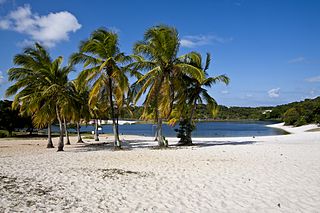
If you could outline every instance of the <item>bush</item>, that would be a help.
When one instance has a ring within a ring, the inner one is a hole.
[[[315,123],[319,125],[320,125],[320,115],[316,115],[315,118]]]
[[[291,108],[287,110],[284,114],[283,121],[284,119],[285,125],[294,125],[300,118],[300,113],[295,109],[297,108]]]
[[[187,145],[192,144],[191,135],[192,131],[195,129],[195,125],[194,125],[187,119],[183,119],[183,120],[179,122],[179,129],[175,129],[175,130],[177,133],[177,138],[180,138],[179,144],[182,145]]]
[[[308,123],[304,117],[300,117],[296,123],[295,122],[295,126],[302,126],[307,124]]]
[[[0,138],[2,138],[7,137],[7,133],[4,131],[0,130]]]

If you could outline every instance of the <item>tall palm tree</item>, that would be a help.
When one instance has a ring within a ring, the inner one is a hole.
[[[221,82],[225,84],[229,84],[230,79],[225,75],[221,75],[213,77],[209,77],[207,72],[209,68],[210,64],[211,58],[208,52],[204,64],[200,53],[192,52],[182,57],[181,60],[197,68],[202,70],[206,77],[202,79],[189,78],[191,77],[184,75],[176,82],[179,84],[177,97],[177,101],[175,113],[180,119],[180,123],[186,125],[186,129],[185,136],[184,140],[180,141],[180,144],[184,145],[188,145],[192,144],[191,134],[194,126],[193,121],[194,114],[196,110],[198,104],[206,103],[209,110],[214,114],[217,112],[217,104],[215,100],[208,92],[206,88],[207,87],[211,88],[215,83]]]
[[[184,74],[199,80],[200,82],[204,78],[204,74],[200,69],[182,61],[177,56],[180,43],[176,29],[163,25],[162,25],[149,28],[145,33],[143,41],[137,42],[134,46],[134,50],[136,62],[132,65],[137,69],[143,70],[147,71],[134,85],[140,88],[136,95],[135,102],[140,98],[142,94],[148,91],[144,103],[144,110],[142,116],[143,119],[154,119],[157,123],[157,138],[159,146],[166,146],[168,145],[164,139],[162,131],[162,120],[168,118],[172,111],[175,95],[175,88],[174,81],[179,75]]]
[[[9,96],[16,94],[13,103],[13,107],[20,105],[22,112],[31,114],[34,122],[38,127],[42,127],[48,124],[48,147],[53,147],[51,137],[51,124],[56,116],[60,125],[60,136],[59,140],[58,151],[63,151],[63,136],[60,107],[59,104],[61,104],[67,99],[65,96],[65,86],[68,80],[67,77],[72,68],[71,66],[65,67],[61,67],[62,57],[52,60],[49,55],[46,49],[39,44],[37,42],[34,47],[26,48],[22,54],[17,54],[14,58],[14,63],[19,66],[8,70],[9,80],[16,82],[6,90],[6,95]]]
[[[113,122],[114,142],[115,147],[121,148],[121,143],[119,139],[118,128],[117,121],[116,123],[117,112],[124,100],[124,96],[127,92],[129,87],[128,79],[122,66],[129,62],[130,58],[120,51],[118,43],[118,38],[117,34],[103,28],[100,28],[92,33],[88,40],[81,42],[78,53],[74,53],[71,57],[71,61],[74,63],[83,63],[85,68],[78,77],[79,81],[84,81],[88,82],[90,86],[89,103],[92,106],[96,106],[101,101],[107,101],[110,109],[110,116]]]
[[[89,98],[89,89],[85,82],[81,82],[77,80],[74,80],[70,82],[69,87],[70,93],[74,96],[70,105],[72,110],[71,111],[72,116],[71,116],[70,120],[76,123],[77,135],[78,136],[77,143],[83,143],[83,141],[81,137],[80,128],[80,123],[81,119],[82,119],[87,122],[90,118],[90,114],[88,102]]]
[[[48,128],[48,141],[47,148],[53,148],[53,145],[51,137],[51,124],[54,120],[55,114],[48,104],[40,103],[38,98],[41,92],[41,87],[37,79],[40,79],[42,76],[40,71],[49,67],[52,62],[48,52],[40,44],[36,43],[34,47],[29,47],[24,49],[23,53],[15,55],[13,61],[17,67],[12,68],[8,70],[9,81],[15,81],[15,83],[7,89],[6,96],[10,96],[15,95],[13,103],[13,108],[19,108],[21,113],[30,115],[34,118],[33,120],[37,127],[42,127],[47,124]],[[40,119],[40,114],[44,111],[48,111],[44,119]]]

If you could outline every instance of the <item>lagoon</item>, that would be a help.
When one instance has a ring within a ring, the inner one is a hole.
[[[275,122],[263,121],[211,121],[209,122],[198,122],[196,125],[196,129],[193,133],[193,137],[246,137],[259,136],[282,135],[287,134],[286,132],[280,129],[273,128],[266,126]],[[138,124],[130,124],[120,125],[119,128],[120,135],[132,135],[151,136],[155,135],[156,124]],[[178,124],[174,127],[164,124],[163,129],[164,136],[169,137],[175,137],[177,133],[173,130],[178,128]],[[99,133],[103,133],[112,134],[112,125],[102,125]],[[94,130],[94,128],[92,125],[90,125],[81,127],[81,132],[90,132]],[[58,131],[58,127],[53,127],[53,131]],[[75,132],[74,128],[69,130],[72,132]]]

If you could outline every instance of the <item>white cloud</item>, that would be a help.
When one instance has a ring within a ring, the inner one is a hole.
[[[120,33],[121,31],[119,28],[115,27],[108,27],[108,29],[115,33]]]
[[[246,95],[247,98],[252,98],[253,96],[253,95],[249,93],[247,94]]]
[[[280,95],[280,88],[275,88],[268,91],[268,96],[271,98],[278,98]]]
[[[320,82],[320,76],[317,76],[313,77],[305,79],[305,81],[312,83],[319,82]]]
[[[75,32],[82,27],[78,22],[77,18],[72,14],[66,11],[59,12],[53,13],[49,13],[48,15],[40,16],[37,14],[31,12],[31,8],[29,5],[25,5],[11,12],[4,18],[0,22],[0,29],[7,30],[12,30],[24,34],[28,35],[30,38],[25,41],[30,41],[30,40],[39,42],[49,47],[55,46],[56,42],[65,41],[69,39],[69,32]]]
[[[228,90],[224,90],[220,92],[223,94],[229,94],[229,91]]]
[[[181,46],[184,47],[190,48],[207,45],[217,43],[224,43],[229,42],[233,40],[232,38],[223,38],[218,36],[212,35],[189,35],[183,37],[180,42],[181,42]]]
[[[288,61],[289,64],[298,63],[303,63],[307,62],[305,58],[306,57],[301,57],[303,56],[292,59]]]
[[[4,84],[4,77],[1,71],[0,72],[0,87],[3,82]]]

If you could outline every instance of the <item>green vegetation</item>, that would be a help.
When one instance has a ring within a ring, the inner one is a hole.
[[[194,51],[178,57],[180,42],[177,30],[172,27],[161,25],[147,29],[142,40],[134,44],[133,55],[129,56],[120,51],[119,46],[118,35],[112,31],[102,28],[93,32],[88,39],[80,43],[78,52],[71,55],[70,60],[67,66],[62,66],[62,56],[52,59],[48,51],[38,43],[31,47],[25,48],[22,53],[15,55],[13,61],[15,66],[8,70],[9,81],[14,82],[6,91],[7,96],[14,96],[13,102],[4,101],[0,102],[0,128],[6,130],[10,136],[14,130],[20,128],[27,128],[32,131],[33,125],[37,128],[48,127],[48,148],[53,148],[51,136],[51,126],[54,122],[59,124],[59,136],[58,151],[63,151],[64,145],[64,137],[66,137],[66,144],[70,144],[67,128],[68,123],[77,129],[78,142],[82,142],[80,131],[80,123],[95,119],[95,140],[99,140],[98,131],[98,119],[113,119],[114,144],[115,148],[121,148],[118,127],[118,118],[142,119],[146,121],[152,121],[157,124],[156,139],[160,147],[169,145],[162,132],[162,124],[165,120],[170,124],[179,123],[181,127],[177,130],[181,145],[192,145],[191,134],[194,128],[194,121],[199,119],[210,120],[260,120],[271,119],[282,120],[289,125],[301,125],[314,122],[320,122],[320,98],[273,107],[232,107],[218,106],[214,98],[210,96],[206,88],[210,87],[219,82],[229,84],[229,78],[225,75],[207,76],[211,58],[208,52],[205,61],[199,53]],[[69,81],[68,76],[76,64],[83,65],[82,70],[76,79]],[[134,106],[141,97],[145,97],[142,107]],[[136,82],[129,84],[129,76]],[[1,137],[7,133],[1,132]]]
[[[31,118],[27,116],[24,117],[19,115],[19,110],[16,110],[12,109],[12,101],[4,100],[5,101],[0,100],[0,129],[3,129],[0,133],[0,137],[13,136],[13,131],[14,131],[19,128],[26,128],[32,135],[33,128],[31,120]]]
[[[168,118],[173,115],[173,110],[175,102],[178,102],[179,96],[180,93],[176,92],[183,88],[184,85],[180,84],[182,79],[189,78],[202,82],[205,76],[204,72],[196,66],[195,66],[187,60],[187,55],[179,57],[177,55],[179,50],[180,42],[177,30],[171,27],[161,25],[148,29],[145,33],[143,41],[137,42],[134,46],[134,58],[136,62],[132,64],[132,68],[147,72],[143,75],[138,75],[138,79],[132,88],[135,92],[134,103],[136,103],[143,93],[147,93],[145,100],[141,118],[146,120],[153,119],[157,123],[156,136],[159,146],[168,146],[163,136],[162,127],[163,120]]]
[[[48,126],[48,148],[53,148],[51,137],[51,125],[56,118],[59,122],[60,132],[58,151],[63,151],[64,144],[63,137],[63,122],[66,116],[64,109],[67,102],[72,98],[72,94],[68,93],[67,87],[68,81],[68,75],[73,68],[70,66],[62,67],[62,57],[59,57],[54,60],[52,60],[47,50],[39,44],[37,43],[32,47],[25,48],[23,52],[15,56],[13,61],[16,66],[8,70],[9,81],[14,81],[14,84],[7,89],[6,94],[8,96],[15,95],[12,105],[13,109],[19,109],[20,114],[32,116],[32,121],[36,127],[43,127]]]
[[[64,143],[64,136],[66,136],[66,144],[70,144],[67,128],[67,123],[73,123],[77,125],[78,142],[82,142],[79,129],[81,121],[95,120],[96,133],[95,140],[99,140],[97,128],[99,119],[112,119],[114,134],[114,147],[121,148],[121,142],[119,138],[118,123],[119,117],[132,117],[157,122],[157,133],[156,138],[160,146],[168,146],[167,141],[162,133],[162,127],[163,119],[173,123],[187,119],[188,125],[192,125],[194,115],[200,103],[204,100],[211,111],[216,108],[216,102],[203,87],[210,86],[219,81],[228,83],[229,79],[225,76],[219,76],[214,78],[208,77],[206,71],[209,67],[210,55],[208,54],[203,68],[201,54],[194,52],[178,57],[180,42],[177,30],[172,27],[161,25],[146,29],[143,40],[136,43],[133,48],[133,55],[127,56],[119,50],[118,34],[103,28],[94,31],[88,39],[80,43],[79,51],[71,55],[68,66],[62,66],[62,57],[51,59],[49,52],[38,43],[31,47],[24,49],[22,53],[15,56],[13,60],[15,67],[8,70],[9,81],[14,82],[6,91],[7,96],[15,96],[11,108],[20,115],[26,115],[32,118],[33,125],[38,128],[48,127],[48,148],[53,148],[51,136],[51,124],[58,121],[60,133],[58,147],[58,151],[63,151]],[[68,75],[76,64],[82,64],[83,68],[78,77],[70,82]],[[135,104],[145,92],[146,96],[143,107],[136,107]],[[137,81],[129,86],[129,75]],[[186,128],[187,136],[191,139],[191,129]],[[177,113],[182,106],[187,109],[181,113]],[[16,125],[5,125],[12,131]]]
[[[215,116],[218,111],[217,104],[214,98],[210,96],[205,87],[210,87],[214,84],[218,82],[229,83],[229,79],[226,75],[222,75],[215,77],[208,77],[207,71],[209,67],[211,59],[209,52],[207,54],[206,60],[203,67],[202,59],[201,54],[194,52],[184,55],[182,61],[202,71],[205,76],[201,79],[192,78],[187,75],[183,75],[177,79],[178,88],[177,93],[177,103],[174,107],[174,111],[172,112],[171,119],[168,123],[175,124],[179,118],[179,128],[177,137],[180,138],[179,145],[192,145],[192,132],[195,128],[193,120],[198,104],[206,103],[207,110],[210,112],[210,116]]]
[[[218,105],[218,112],[215,116],[210,109],[209,110],[206,104],[198,104],[194,114],[194,118],[198,120],[215,120],[219,121],[230,120],[272,120],[281,122],[285,122],[286,125],[293,125],[298,126],[311,123],[320,123],[320,97],[313,99],[307,99],[303,101],[299,102],[295,102],[283,105],[272,107],[229,107]],[[135,107],[131,109],[135,117],[132,118],[138,119],[141,114],[142,107]],[[125,115],[124,118],[130,118],[126,115]]]
[[[131,61],[131,58],[120,51],[119,47],[117,34],[102,28],[93,32],[88,40],[81,42],[79,49],[79,53],[74,53],[71,57],[72,64],[83,63],[84,69],[78,77],[78,81],[87,83],[87,85],[91,85],[88,102],[89,108],[91,109],[92,117],[99,120],[99,114],[106,112],[106,114],[110,113],[110,117],[113,121],[114,143],[114,147],[121,148],[121,143],[119,137],[118,123],[119,111],[124,107],[125,101],[125,95],[129,89],[129,82],[126,73],[127,69],[122,66]],[[97,133],[95,140],[99,140]],[[96,128],[96,133],[98,132]]]
[[[319,124],[320,122],[320,97],[318,97],[314,99],[307,99],[303,101],[299,102],[295,102],[288,104],[275,107],[269,115],[266,116],[270,118],[271,119],[279,119],[285,122],[286,125],[290,125],[299,126],[312,123],[316,123]]]

